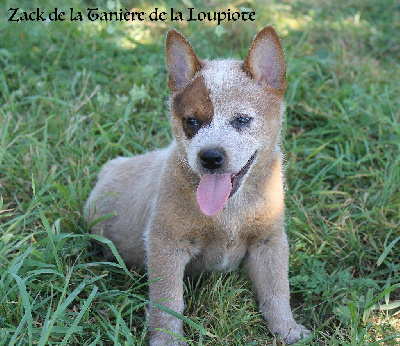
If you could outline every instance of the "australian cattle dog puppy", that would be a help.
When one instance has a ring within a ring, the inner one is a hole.
[[[184,310],[183,287],[184,275],[206,271],[225,271],[234,269],[243,259],[258,300],[259,308],[272,332],[278,334],[288,343],[293,343],[310,334],[308,330],[294,321],[289,302],[288,261],[288,243],[284,228],[284,194],[280,137],[286,85],[284,53],[279,38],[272,27],[266,26],[255,36],[244,62],[230,59],[208,61],[199,59],[189,43],[179,32],[173,29],[168,32],[166,42],[166,62],[169,79],[171,123],[174,139],[168,148],[133,157],[119,157],[108,162],[100,172],[98,180],[86,204],[86,218],[90,222],[110,213],[115,213],[114,217],[104,219],[93,226],[91,232],[110,239],[127,265],[145,268],[149,276],[149,299],[181,314]],[[183,321],[152,305],[149,313],[150,345],[182,345],[175,335],[183,335]],[[105,249],[106,256],[112,257],[110,251]]]

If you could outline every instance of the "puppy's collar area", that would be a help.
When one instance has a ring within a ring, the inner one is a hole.
[[[197,201],[202,212],[206,215],[210,216],[215,215],[218,211],[222,209],[228,199],[234,195],[238,191],[241,186],[243,179],[248,172],[255,160],[257,152],[255,152],[242,169],[238,173],[212,174],[204,174],[202,177],[197,189]]]

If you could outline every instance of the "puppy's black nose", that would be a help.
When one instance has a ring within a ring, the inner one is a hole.
[[[213,149],[205,149],[200,152],[199,156],[201,165],[205,168],[208,169],[216,169],[220,168],[223,164],[225,160],[225,154],[221,149],[215,148],[211,148]]]

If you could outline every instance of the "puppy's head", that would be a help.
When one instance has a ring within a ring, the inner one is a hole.
[[[277,143],[280,132],[282,115],[284,107],[283,96],[286,86],[284,53],[278,37],[272,27],[266,26],[255,37],[244,62],[233,60],[220,60],[208,61],[198,59],[188,41],[177,31],[173,29],[167,33],[166,50],[167,66],[171,96],[170,105],[172,113],[172,130],[185,159],[193,171],[197,173],[201,179],[197,192],[197,197],[200,208],[206,215],[216,214],[223,206],[228,198],[239,192],[252,168],[258,160],[272,154],[277,148]]]

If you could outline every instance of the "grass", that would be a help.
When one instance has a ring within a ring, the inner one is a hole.
[[[18,6],[7,0],[0,5],[0,91],[0,344],[14,345],[77,344],[85,345],[114,344],[141,345],[147,342],[146,319],[147,279],[117,263],[105,263],[93,245],[82,217],[82,208],[102,164],[118,155],[133,155],[166,145],[171,141],[166,103],[168,96],[163,48],[166,28],[176,26],[191,40],[200,57],[244,57],[254,33],[265,24],[274,24],[281,36],[288,62],[287,110],[283,144],[286,154],[287,198],[287,228],[291,248],[290,269],[293,307],[297,320],[316,331],[307,344],[340,345],[394,345],[400,342],[400,132],[399,6],[394,0],[310,1],[253,2],[238,1],[235,6],[252,8],[257,14],[257,22],[229,22],[217,27],[211,22],[51,22],[7,23],[7,8]],[[241,345],[262,345],[274,342],[259,314],[243,267],[233,273],[215,274],[186,282],[186,338],[194,344]],[[38,7],[46,11],[67,6],[60,2],[20,1],[18,5],[26,10]],[[107,10],[106,2],[74,0],[67,5],[77,11],[96,6]],[[193,0],[193,7],[200,10],[225,9],[229,3],[209,1],[205,4]],[[145,1],[123,3],[127,8],[138,7],[150,12],[155,5]],[[188,3],[175,1],[158,7],[185,10]]]

